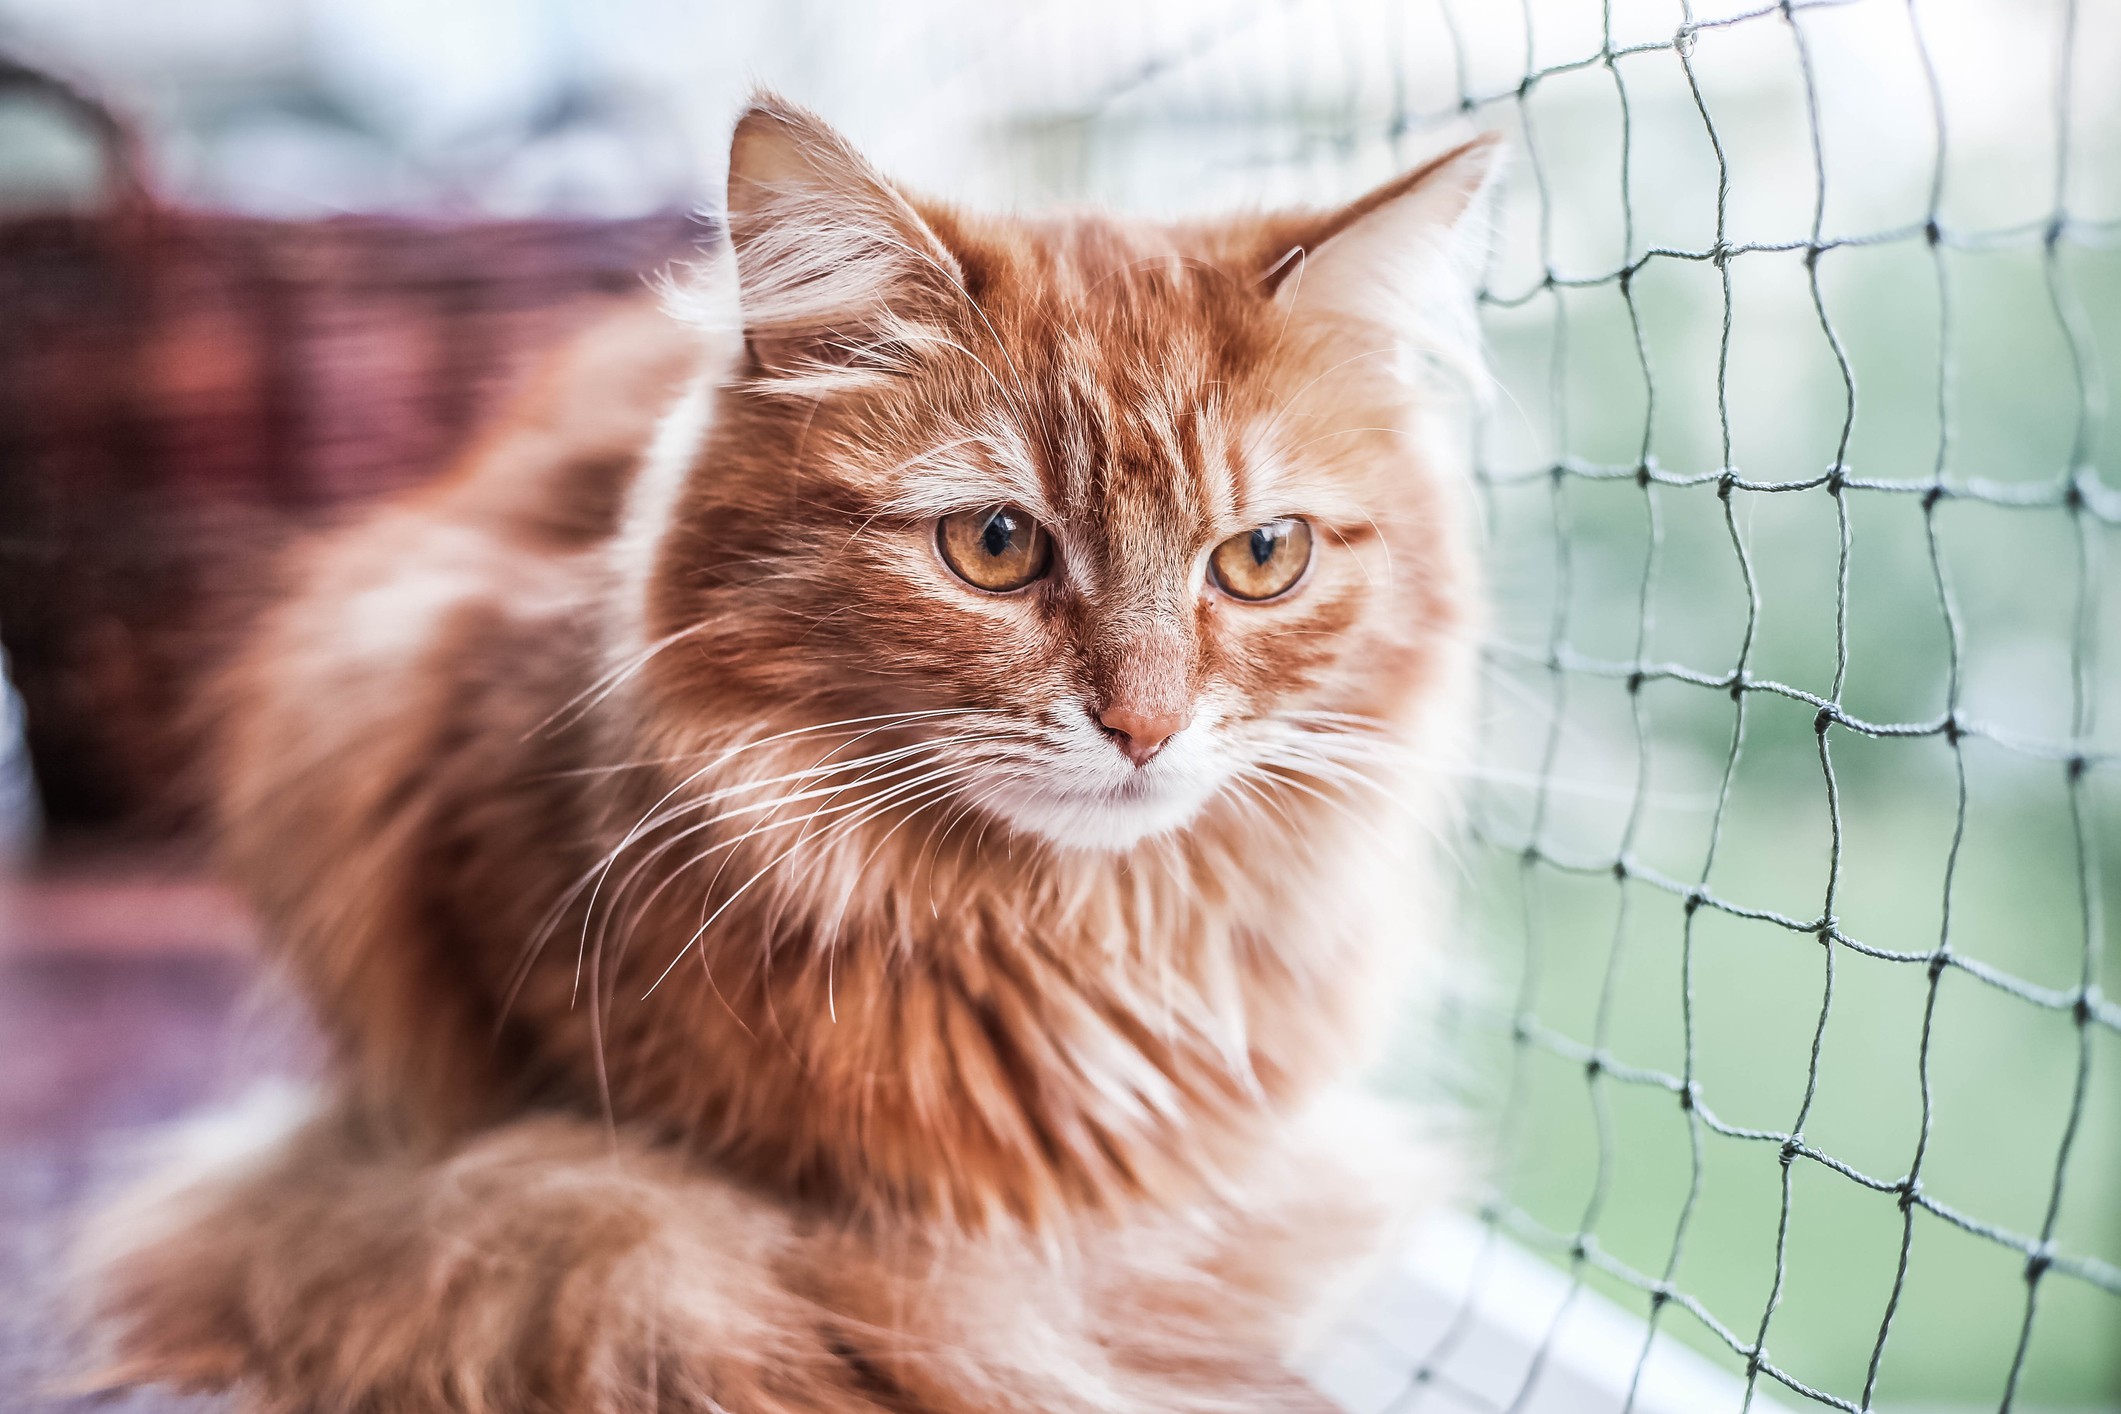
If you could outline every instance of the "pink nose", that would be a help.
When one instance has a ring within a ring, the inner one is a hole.
[[[1179,711],[1159,711],[1139,710],[1122,703],[1105,707],[1098,712],[1098,721],[1113,737],[1115,743],[1136,766],[1144,765],[1160,750],[1168,739],[1186,727],[1190,721],[1190,713]]]

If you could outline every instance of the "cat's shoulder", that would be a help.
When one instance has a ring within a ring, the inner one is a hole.
[[[603,542],[617,529],[624,500],[658,420],[678,398],[703,359],[700,338],[645,294],[639,299],[602,309],[541,359],[466,451],[442,477],[413,500],[416,506],[508,539],[525,550],[563,554]]]

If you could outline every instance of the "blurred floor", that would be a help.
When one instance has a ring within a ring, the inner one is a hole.
[[[190,877],[104,864],[0,884],[0,1411],[126,1410],[138,1414],[193,1414],[222,1407],[220,1402],[147,1394],[116,1401],[67,1400],[45,1392],[64,1372],[69,1354],[55,1305],[68,1227],[78,1206],[121,1169],[127,1141],[148,1127],[228,1095],[264,1075],[304,1069],[309,1043],[286,1009],[263,1001],[245,950],[248,926],[240,907],[219,889]]]

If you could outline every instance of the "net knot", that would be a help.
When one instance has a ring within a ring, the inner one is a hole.
[[[1942,731],[1947,743],[1955,747],[1959,745],[1965,733],[1965,728],[1955,710],[1948,713],[1943,722]]]
[[[1933,953],[1926,968],[1928,978],[1934,984],[1942,975],[1950,961],[1949,953],[1941,947],[1937,952]]]
[[[1912,1174],[1895,1186],[1896,1200],[1900,1210],[1904,1215],[1912,1208],[1920,1192],[1919,1178]]]
[[[2044,1243],[2037,1247],[2028,1255],[2025,1274],[2028,1284],[2037,1283],[2053,1264],[2053,1251]]]
[[[1803,1152],[1804,1146],[1800,1136],[1792,1135],[1784,1140],[1779,1149],[1778,1160],[1782,1167],[1788,1168],[1796,1158]]]
[[[1938,220],[1933,215],[1925,224],[1923,233],[1925,241],[1932,247],[1942,244],[1943,234],[1942,229]]]
[[[1815,717],[1814,728],[1815,734],[1823,736],[1828,730],[1839,718],[1839,713],[1831,706],[1820,707]]]
[[[2071,1013],[2075,1024],[2081,1028],[2089,1025],[2093,1018],[2096,1008],[2096,996],[2094,987],[2088,985],[2080,989],[2072,1004]]]
[[[1639,694],[1646,679],[1645,674],[1640,668],[1630,672],[1626,680],[1626,690],[1632,695]]]
[[[2088,768],[2088,758],[2082,751],[2072,753],[2068,758],[2066,766],[2066,776],[2069,783],[2073,785],[2080,781]]]
[[[1923,495],[1922,504],[1925,511],[1931,510],[1948,495],[1947,489],[1941,481],[1930,487]]]

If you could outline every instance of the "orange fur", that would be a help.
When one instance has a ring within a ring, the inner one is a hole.
[[[1431,437],[1448,406],[1417,360],[1461,363],[1459,233],[1491,163],[1474,143],[1340,211],[1166,226],[1096,216],[984,218],[904,196],[808,114],[761,99],[736,131],[728,251],[681,290],[682,321],[644,313],[584,344],[455,477],[325,543],[229,682],[222,818],[230,864],[341,1047],[343,1100],[252,1166],[197,1186],[110,1265],[103,1289],[117,1377],[242,1386],[263,1409],[1276,1409],[1315,1400],[1278,1368],[1308,1311],[1411,1199],[1354,1166],[1393,1141],[1320,1121],[1322,1097],[1364,1057],[1408,967],[1435,946],[1445,913],[1421,870],[1462,724],[1474,595],[1458,477]],[[1058,569],[1018,595],[988,597],[956,581],[933,549],[937,515],[1007,502],[1053,533]],[[1259,522],[1294,514],[1314,527],[1314,560],[1284,600],[1244,605],[1202,583],[1206,551]],[[1101,733],[1099,705],[1149,703],[1191,724],[1142,766]]]

